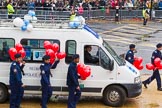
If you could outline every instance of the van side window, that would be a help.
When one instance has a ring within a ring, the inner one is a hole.
[[[60,45],[60,41],[58,40],[51,40],[37,39],[22,39],[20,43],[22,44],[26,53],[26,56],[24,60],[28,62],[41,62],[42,60],[42,58],[45,53],[44,45],[44,41],[49,41],[53,44],[54,43],[58,43],[56,44]]]
[[[68,65],[71,61],[72,63],[72,55],[76,54],[76,41],[72,40],[68,40],[67,42],[66,40],[65,52],[66,50],[66,56],[65,61]]]
[[[11,61],[8,51],[12,46],[13,48],[15,44],[15,40],[14,39],[0,38],[0,62],[7,62]]]
[[[98,51],[99,47],[95,45],[85,45],[84,48],[84,62],[85,64],[89,64],[98,65],[99,63],[99,52]]]
[[[110,59],[105,52],[101,49],[99,51],[100,55],[99,53],[100,57],[100,66],[104,68],[105,69],[109,70],[109,67]]]

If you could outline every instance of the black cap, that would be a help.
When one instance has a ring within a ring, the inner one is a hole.
[[[135,44],[130,44],[129,46],[130,50],[131,48],[135,48]]]
[[[158,48],[162,47],[162,43],[159,43],[155,46]]]
[[[20,58],[21,56],[21,54],[15,54],[14,57],[16,58]]]
[[[74,59],[75,59],[79,58],[79,54],[75,54],[71,57]]]
[[[42,61],[50,59],[50,56],[48,55],[44,55],[42,59],[44,60]]]
[[[85,48],[91,48],[91,45],[86,45]]]

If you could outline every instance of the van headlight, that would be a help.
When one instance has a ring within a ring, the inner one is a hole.
[[[141,81],[141,80],[140,76],[134,78],[134,83],[140,83]]]

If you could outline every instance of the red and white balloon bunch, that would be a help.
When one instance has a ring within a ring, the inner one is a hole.
[[[138,70],[142,70],[144,68],[142,64],[143,58],[141,57],[134,57],[134,61],[133,64]]]
[[[154,61],[154,66],[152,63],[148,63],[147,62],[146,67],[148,70],[161,69],[162,69],[162,65],[161,60],[160,58],[156,58]]]
[[[8,52],[9,54],[11,59],[14,60],[15,60],[15,56],[14,58],[15,54],[17,54],[17,53],[21,54],[21,56],[23,59],[26,55],[26,53],[23,47],[20,43],[17,43],[15,46],[15,47],[10,48]]]
[[[51,60],[50,58],[50,63],[53,64],[53,61],[54,63],[56,56],[58,59],[62,59],[66,57],[66,53],[64,52],[59,52],[58,54],[59,49],[59,45],[56,43],[52,44],[48,41],[45,41],[44,44],[44,48],[46,49],[45,54],[50,56]]]
[[[86,80],[88,76],[89,77],[91,74],[91,68],[89,66],[85,66],[85,65],[80,63],[77,65],[77,69],[78,73],[80,76],[82,80]]]

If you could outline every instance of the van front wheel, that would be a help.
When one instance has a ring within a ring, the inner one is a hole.
[[[126,95],[125,91],[122,87],[114,85],[112,86],[111,86],[105,89],[103,95],[103,100],[105,104],[113,107],[119,107],[123,105],[126,99]]]
[[[8,97],[8,93],[7,89],[4,85],[0,84],[0,103],[2,103],[6,101]]]

